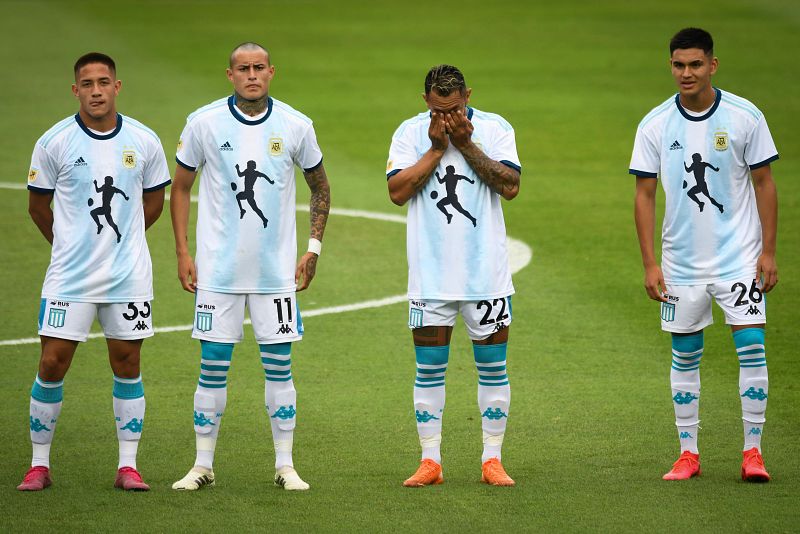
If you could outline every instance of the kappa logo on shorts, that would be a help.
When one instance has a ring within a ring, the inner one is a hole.
[[[58,308],[51,308],[49,312],[48,321],[48,325],[54,328],[60,328],[64,326],[65,322],[66,310]]]
[[[666,322],[670,322],[674,321],[675,317],[675,308],[676,308],[675,304],[668,302],[661,302],[661,319]]]
[[[751,305],[745,313],[745,315],[760,315],[761,313],[757,306],[753,305]]]
[[[276,334],[287,334],[294,333],[294,331],[290,328],[288,324],[282,324],[280,328],[276,331]]]
[[[145,321],[140,321],[133,327],[132,331],[140,331],[147,330],[150,328],[149,327]]]
[[[494,332],[498,332],[506,328],[506,326],[504,322],[500,322],[496,323],[494,328]]]
[[[416,308],[411,308],[409,316],[409,326],[413,328],[421,328],[423,325],[423,310]]]
[[[212,313],[204,312],[197,312],[196,317],[196,327],[198,331],[202,332],[206,332],[212,330]]]

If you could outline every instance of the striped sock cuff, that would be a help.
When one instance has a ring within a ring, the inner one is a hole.
[[[688,336],[672,335],[672,369],[682,372],[693,371],[699,369],[700,364],[703,352],[704,337],[702,332]]]
[[[765,338],[765,333],[763,328],[746,328],[733,333],[733,336],[740,365],[741,368],[754,367],[766,367]]]
[[[265,374],[266,381],[277,382],[287,382],[292,380],[291,369],[291,343],[281,343],[277,344],[263,344],[259,345],[261,353],[261,359]]]
[[[445,376],[447,368],[447,364],[440,365],[422,364],[418,363],[416,371],[415,387],[429,388],[434,387],[440,387],[445,385]]]
[[[231,363],[234,345],[230,343],[220,343],[201,340],[201,369],[198,384],[201,387],[215,389],[225,388],[227,385],[227,376]]]
[[[43,403],[55,403],[62,402],[63,398],[63,380],[55,382],[48,382],[41,379],[37,374],[32,387],[31,393],[31,397],[36,400]]]
[[[478,383],[482,386],[504,386],[509,384],[506,366],[507,343],[499,343],[501,344],[483,345],[473,344],[473,350],[475,362],[478,373]]]
[[[143,383],[142,384],[141,374],[139,377],[132,379],[121,378],[114,375],[113,380],[114,380],[112,393],[113,397],[121,399],[130,400],[140,398],[144,396]]]

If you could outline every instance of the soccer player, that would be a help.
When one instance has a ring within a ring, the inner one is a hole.
[[[739,385],[744,432],[742,479],[762,483],[770,479],[761,455],[761,443],[768,393],[768,381],[765,348],[766,296],[778,282],[776,261],[777,195],[769,164],[779,157],[762,112],[749,101],[712,86],[711,79],[718,69],[711,34],[701,29],[689,28],[680,31],[670,40],[670,65],[679,93],[652,110],[638,125],[629,172],[636,176],[635,219],[645,273],[645,288],[649,297],[661,303],[661,328],[672,334],[672,359],[670,379],[681,454],[664,480],[687,479],[700,474],[698,443],[700,384],[699,369],[704,348],[703,330],[712,323],[712,299],[721,307],[731,328],[740,368]],[[660,267],[654,254],[655,196],[659,179],[665,192],[666,206],[662,231],[662,262]],[[696,194],[702,193],[717,209],[705,209]],[[696,180],[696,186],[686,189],[690,178]]]
[[[387,167],[389,197],[398,206],[409,202],[407,232],[409,323],[414,340],[417,369],[413,398],[422,457],[418,470],[403,483],[410,488],[443,482],[440,448],[443,412],[445,404],[445,380],[452,329],[460,312],[471,340],[478,374],[478,402],[483,428],[482,480],[490,485],[509,486],[515,485],[501,464],[501,449],[509,413],[510,388],[505,365],[509,327],[512,321],[511,296],[514,292],[509,267],[501,197],[511,201],[518,193],[521,171],[512,126],[498,115],[468,107],[471,92],[458,68],[446,64],[431,68],[425,79],[423,97],[429,110],[403,122],[393,135]],[[455,217],[443,207],[448,204],[464,216]],[[441,193],[445,200],[435,201]]]
[[[57,123],[36,142],[28,176],[29,214],[52,248],[51,261],[44,280],[38,324],[42,352],[30,399],[30,434],[33,447],[32,466],[17,489],[36,492],[51,485],[49,454],[63,400],[63,382],[79,342],[86,341],[96,315],[106,338],[113,377],[113,408],[119,444],[119,461],[115,487],[127,490],[149,490],[137,470],[136,455],[144,419],[145,401],[140,368],[140,353],[143,339],[153,335],[150,302],[153,298],[151,261],[144,233],[161,215],[165,190],[170,178],[163,149],[156,134],[135,120],[117,113],[115,100],[121,88],[114,61],[106,54],[88,53],[75,62],[72,91],[79,101],[79,112]],[[103,231],[98,215],[103,215],[113,232]],[[111,202],[116,193],[122,198]],[[101,206],[91,210],[96,201]]]
[[[248,41],[232,51],[226,75],[233,85],[234,95],[215,101],[189,115],[177,151],[177,165],[171,208],[178,263],[178,276],[185,290],[196,294],[193,336],[201,342],[200,376],[194,397],[194,426],[196,434],[196,461],[188,474],[172,486],[178,490],[195,490],[215,484],[213,468],[214,453],[227,398],[227,376],[235,343],[242,341],[245,306],[249,310],[265,374],[265,403],[275,448],[275,483],[287,490],[305,490],[309,488],[293,468],[292,450],[297,404],[291,368],[291,344],[301,339],[304,331],[294,292],[306,289],[314,277],[330,205],[330,190],[311,119],[268,94],[275,71],[266,48]],[[311,222],[309,248],[294,267],[297,255],[295,212],[295,165],[301,168],[311,192],[310,205]],[[201,169],[195,262],[190,255],[187,234],[191,187]],[[243,198],[254,213],[243,208]]]

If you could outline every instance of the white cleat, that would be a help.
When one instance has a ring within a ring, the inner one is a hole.
[[[295,469],[290,466],[281,467],[276,473],[274,481],[276,485],[281,487],[286,490],[293,491],[300,491],[307,490],[311,487],[300,478]]]
[[[215,484],[215,477],[213,471],[197,467],[193,467],[184,477],[173,484],[171,489],[178,490],[194,491],[206,486],[213,487]]]

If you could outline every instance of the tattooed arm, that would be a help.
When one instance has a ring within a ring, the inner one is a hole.
[[[432,112],[428,134],[431,141],[431,147],[416,164],[402,170],[388,179],[389,196],[394,204],[402,206],[425,186],[445,152],[449,143],[442,113]]]
[[[474,172],[494,191],[507,200],[511,200],[516,197],[519,191],[520,175],[518,171],[490,158],[476,145],[471,141],[471,135],[474,128],[462,110],[454,113],[447,113],[445,119],[448,133],[453,144],[461,153]]]
[[[322,241],[330,209],[330,189],[324,166],[320,165],[308,172],[304,172],[304,176],[311,191],[310,204],[310,238]],[[313,252],[306,252],[299,261],[296,270],[295,279],[298,284],[297,291],[302,291],[309,286],[315,274],[318,255]]]

